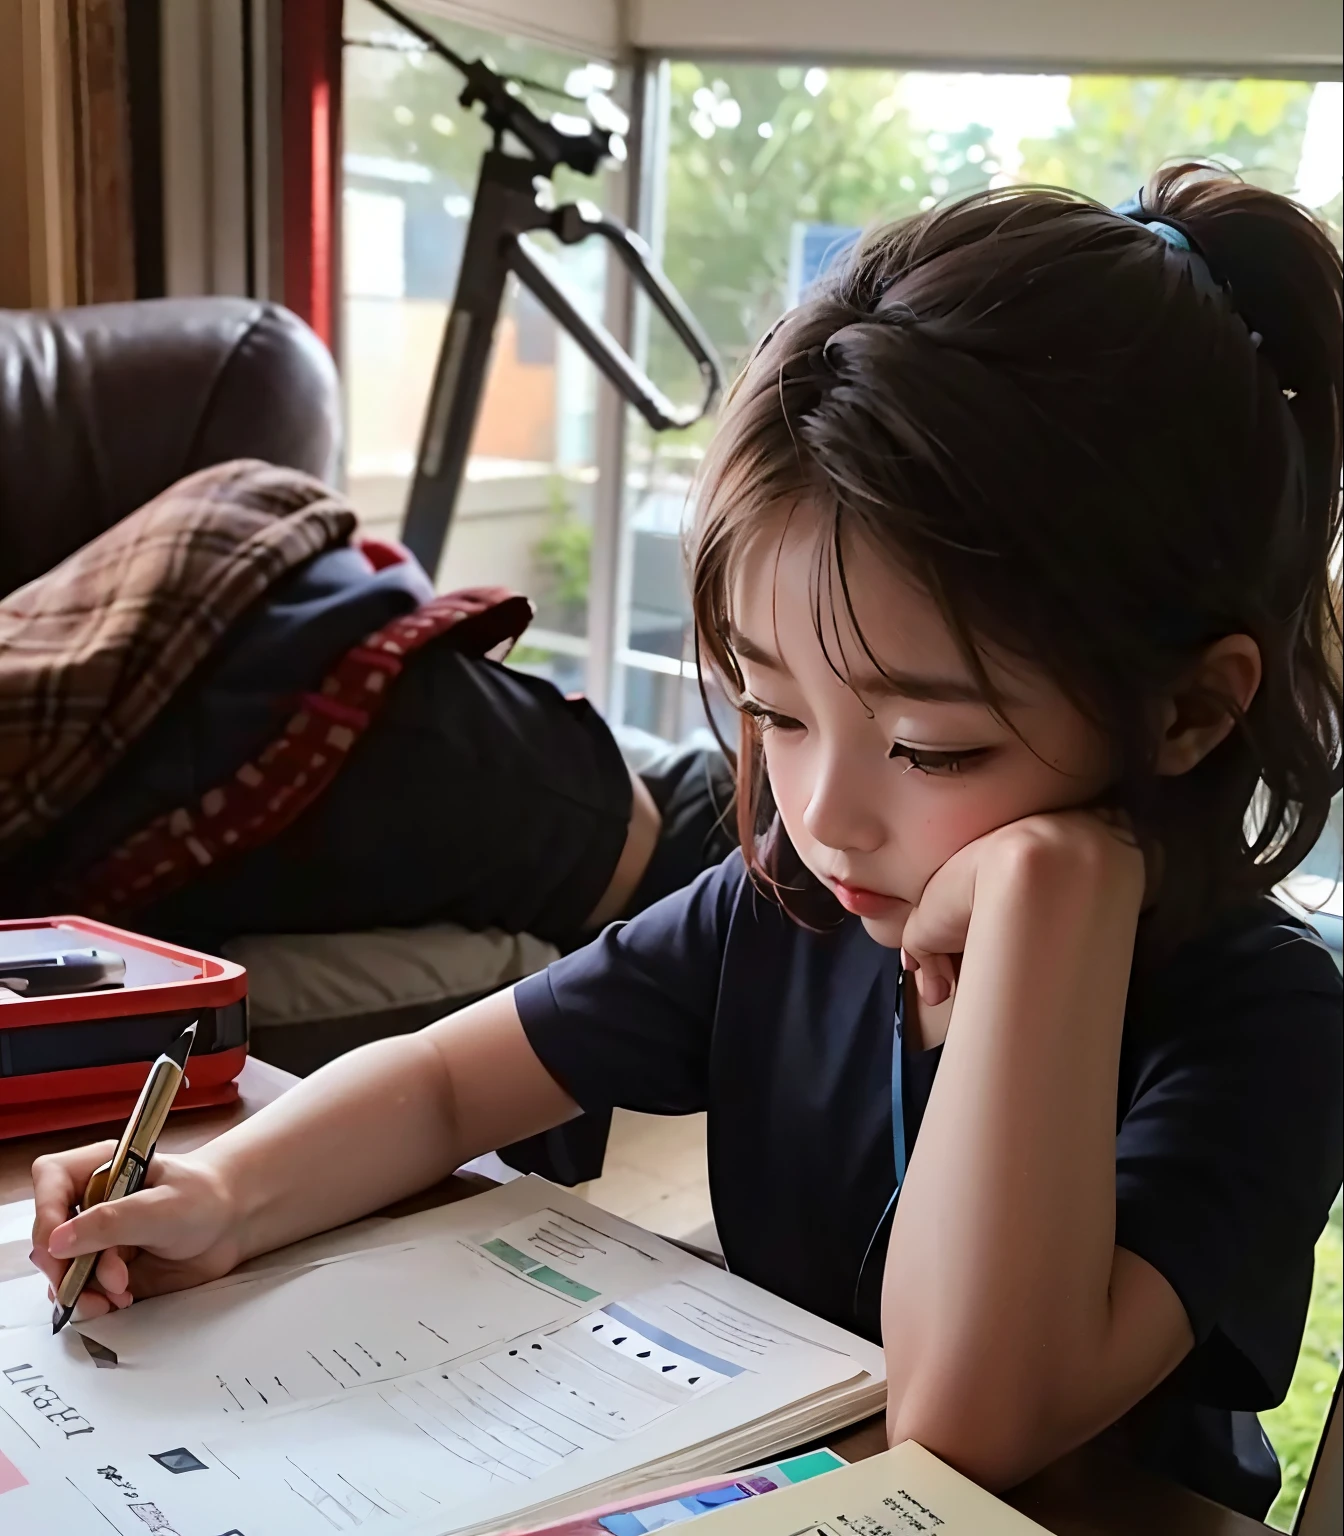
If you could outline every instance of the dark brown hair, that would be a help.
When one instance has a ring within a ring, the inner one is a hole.
[[[693,600],[700,653],[735,699],[743,682],[729,638],[730,588],[742,554],[776,508],[806,501],[844,604],[843,541],[858,531],[875,540],[932,594],[991,705],[998,704],[976,641],[992,642],[1040,667],[1108,736],[1116,764],[1110,801],[1130,815],[1142,842],[1163,846],[1167,872],[1157,910],[1172,935],[1193,931],[1222,906],[1268,890],[1301,860],[1321,833],[1340,774],[1341,261],[1324,229],[1298,205],[1202,164],[1162,170],[1143,192],[1144,216],[1172,219],[1206,262],[1215,284],[1200,281],[1190,257],[1141,224],[1069,192],[1039,187],[986,192],[870,232],[842,265],[768,334],[734,386],[701,474],[692,536]],[[1185,776],[1157,777],[1154,703],[1205,645],[1232,632],[1253,636],[1264,660],[1260,688],[1231,735]],[[749,866],[802,918],[827,908],[830,898],[792,863],[784,879],[756,734],[744,716],[738,760],[738,825]]]

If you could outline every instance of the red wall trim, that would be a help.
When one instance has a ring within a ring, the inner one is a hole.
[[[340,230],[341,100],[343,0],[284,0],[282,15],[282,85],[284,272],[285,303],[309,323],[333,352],[337,350]]]

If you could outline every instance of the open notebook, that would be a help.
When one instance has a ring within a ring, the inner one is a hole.
[[[627,1493],[763,1461],[880,1409],[886,1388],[881,1350],[534,1177],[400,1221],[370,1222],[297,1245],[207,1287],[156,1299],[52,1338],[48,1326],[0,1328],[0,1524],[8,1536],[56,1536],[108,1529],[137,1536],[317,1536],[357,1528],[425,1536],[484,1532],[553,1520]]]

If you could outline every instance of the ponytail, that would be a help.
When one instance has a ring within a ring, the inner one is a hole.
[[[1216,278],[1226,287],[1233,307],[1251,331],[1261,336],[1260,353],[1273,370],[1304,447],[1307,495],[1317,513],[1332,512],[1337,534],[1341,478],[1341,402],[1344,397],[1344,358],[1340,253],[1321,224],[1305,209],[1286,198],[1221,174],[1212,177],[1208,167],[1186,164],[1161,171],[1149,183],[1143,206],[1175,216],[1194,234]]]
[[[1344,293],[1340,253],[1323,227],[1306,209],[1280,196],[1197,164],[1182,164],[1157,173],[1142,196],[1144,209],[1171,216],[1191,233],[1236,314],[1252,334],[1259,354],[1258,383],[1266,409],[1282,420],[1284,504],[1273,541],[1278,577],[1271,632],[1260,636],[1265,676],[1243,724],[1256,750],[1261,776],[1259,829],[1249,851],[1277,879],[1291,872],[1315,843],[1327,819],[1330,796],[1340,788],[1341,706],[1340,572],[1342,443],[1341,408],[1344,403]]]

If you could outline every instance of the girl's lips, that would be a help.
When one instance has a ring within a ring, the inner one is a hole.
[[[850,912],[861,917],[876,918],[888,915],[896,908],[905,905],[899,898],[832,880],[832,888],[838,900]]]

